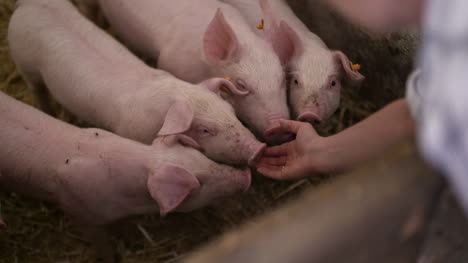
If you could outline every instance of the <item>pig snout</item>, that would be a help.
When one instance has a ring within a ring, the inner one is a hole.
[[[280,126],[279,121],[282,120],[287,119],[282,116],[283,115],[277,114],[271,114],[269,118],[270,128],[269,128],[265,131],[264,136],[265,140],[270,143],[282,143],[291,140],[293,136],[293,134],[287,131],[284,131]]]
[[[320,117],[318,108],[308,108],[299,115],[297,119],[299,121],[312,123],[310,124],[320,124],[320,123],[322,120],[322,118]]]
[[[245,145],[244,148],[245,156],[248,156],[248,165],[253,167],[256,163],[261,157],[266,148],[266,144],[253,140]]]
[[[329,89],[322,89],[322,91],[310,97],[314,99],[305,102],[298,110],[297,120],[310,123],[314,125],[317,125],[323,122],[332,116],[339,106],[340,96],[339,92],[335,90],[330,91]]]

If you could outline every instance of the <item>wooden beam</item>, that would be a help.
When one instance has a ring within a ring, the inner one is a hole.
[[[195,253],[183,263],[304,263],[308,262],[331,263],[377,262],[384,263],[396,263],[415,262],[436,200],[440,194],[444,182],[418,157],[413,144],[406,144],[377,162],[351,173],[338,177],[332,182],[306,192],[297,200],[271,213],[264,216],[234,232],[227,234],[219,240]]]

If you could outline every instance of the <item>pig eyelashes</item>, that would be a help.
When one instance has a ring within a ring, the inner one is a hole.
[[[205,126],[200,126],[197,128],[197,132],[200,137],[202,137],[215,136],[217,133],[215,129],[211,129]]]
[[[327,87],[331,89],[336,88],[340,88],[341,84],[339,80],[336,75],[334,75],[330,77],[328,82],[328,86]]]
[[[249,90],[246,85],[245,82],[239,79],[236,82],[236,86],[237,86],[239,90],[243,91],[248,92]]]

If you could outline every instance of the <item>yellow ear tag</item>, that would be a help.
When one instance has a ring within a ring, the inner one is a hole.
[[[231,94],[231,92],[229,88],[223,85],[223,86],[220,87],[220,90],[228,94]],[[228,76],[223,79],[225,79],[229,81],[233,80],[231,78],[231,77]]]
[[[351,64],[351,67],[352,71],[356,72],[360,70],[361,69],[361,65],[359,64]]]
[[[232,94],[231,93],[230,89],[223,85],[223,86],[220,87],[220,89],[223,93],[224,92],[228,94]]]
[[[263,30],[264,28],[264,21],[262,18],[259,24],[257,24],[256,28],[259,30]]]

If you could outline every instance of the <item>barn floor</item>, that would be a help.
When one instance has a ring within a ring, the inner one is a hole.
[[[124,262],[172,262],[187,255],[195,248],[255,217],[269,211],[301,193],[304,189],[316,187],[329,181],[332,176],[328,175],[319,176],[294,182],[277,182],[255,175],[253,179],[252,189],[247,193],[233,197],[204,209],[186,214],[174,214],[161,219],[157,216],[144,216],[130,219],[115,225],[115,242]],[[332,134],[344,129],[364,118],[390,101],[403,95],[404,81],[410,71],[417,37],[408,33],[401,33],[382,36],[374,36],[345,23],[333,13],[303,8],[305,1],[291,0],[291,4],[300,11],[299,16],[334,49],[341,49],[354,61],[363,65],[362,73],[368,78],[360,88],[344,88],[341,106],[329,123],[319,128],[319,132],[324,135]],[[53,205],[8,192],[0,192],[3,216],[9,227],[7,231],[0,235],[0,262],[95,262],[94,256],[86,241],[82,240],[68,218]],[[9,56],[9,51],[6,39],[9,18],[14,8],[14,0],[0,0],[0,89],[19,100],[34,105],[34,101],[30,90],[26,87]],[[59,116],[63,120],[78,125],[84,125],[71,115],[63,111]]]

